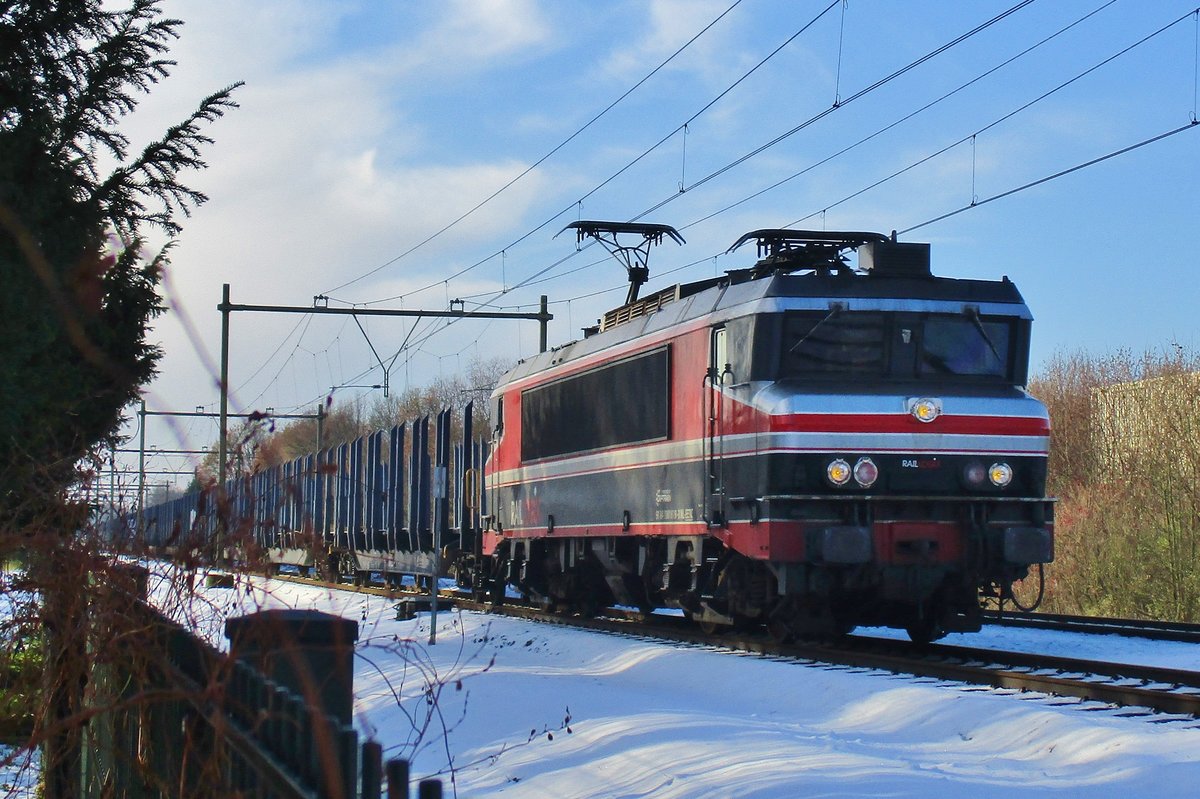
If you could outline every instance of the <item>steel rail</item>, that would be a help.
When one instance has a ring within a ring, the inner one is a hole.
[[[1191,623],[1045,613],[1023,613],[1011,611],[1003,611],[998,614],[994,611],[985,615],[984,624],[1091,634],[1110,634],[1125,637],[1139,637],[1158,640],[1200,643],[1200,624]]]
[[[1200,716],[1200,672],[1151,666],[938,644],[919,646],[903,641],[876,639],[856,639],[851,646],[832,645],[831,650],[842,660],[844,651],[852,656],[862,655],[864,663],[880,662],[912,673],[1004,688],[1012,688],[1109,703],[1121,706],[1140,706],[1167,713]]]

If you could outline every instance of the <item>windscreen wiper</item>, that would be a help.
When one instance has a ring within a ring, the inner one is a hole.
[[[846,310],[847,306],[845,303],[837,302],[830,302],[828,314],[819,321],[798,341],[789,349],[789,353],[793,353],[811,337],[815,331],[827,322]]]
[[[979,309],[975,306],[965,306],[962,313],[972,322],[975,329],[983,339],[988,346],[998,363],[1003,365],[1004,361],[999,353],[997,348],[982,323],[979,314]]]

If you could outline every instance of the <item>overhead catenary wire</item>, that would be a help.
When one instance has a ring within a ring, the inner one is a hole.
[[[668,142],[688,124],[694,122],[738,86],[834,8],[842,0],[834,0],[818,14],[811,19],[768,54],[687,119],[584,194],[511,242],[501,249],[457,271],[449,276],[403,294],[370,301],[360,304],[376,304],[422,293],[440,285],[443,281],[457,279],[497,257],[502,257],[506,251],[522,243],[571,211],[580,207],[583,203]],[[1035,0],[1022,0],[1026,5]]]
[[[708,110],[835,7],[841,0],[834,0],[830,4],[685,121],[576,201],[502,250],[456,273],[445,280],[454,279],[501,254],[548,225],[564,213],[574,208],[643,159]],[[779,137],[759,147],[693,184],[694,188],[761,153],[835,110],[866,95],[1006,18],[1017,11],[1031,4],[1035,0],[1022,1],[956,38],[895,71],[853,95],[840,105],[824,111]],[[504,288],[476,307],[490,307],[498,298],[527,285],[561,265],[591,244],[589,243],[543,268],[510,287]],[[460,320],[430,320],[440,323],[438,329],[430,331],[411,345],[419,350],[426,341]],[[422,289],[403,295],[409,296],[439,285],[444,281],[439,280]],[[641,219],[649,210],[633,219]],[[654,208],[665,205],[665,201]]]
[[[507,250],[523,242],[590,197],[652,153],[704,113],[832,10],[842,0],[834,0],[815,16],[685,121],[575,201],[557,212],[500,250],[455,272],[450,276],[402,294],[360,303],[366,305],[387,302],[422,293],[442,283],[463,276],[498,256],[503,257]],[[680,192],[633,218],[640,219],[686,191],[690,191],[737,166],[796,133],[840,107],[860,98],[1033,3],[1036,0],[1023,0],[973,29],[865,88],[820,114],[697,181],[689,187],[680,187]],[[349,284],[344,284],[329,291],[335,291]],[[519,288],[524,284],[517,284],[508,290]],[[722,15],[731,11],[731,6]]]
[[[1186,124],[1128,146],[1036,180],[972,203],[913,226],[898,231],[898,234],[904,234],[952,217],[964,212],[1010,196],[1130,152],[1200,126],[1200,121],[1192,120]]]
[[[1036,1],[1022,0],[1021,1],[957,37],[874,82],[838,105],[825,110],[695,182],[687,191],[700,186],[756,156],[842,107],[865,96],[996,24]],[[579,202],[587,198],[659,147],[690,122],[694,121],[727,94],[835,7],[841,0],[835,0],[817,15],[700,109],[686,121],[582,197]],[[565,261],[563,257],[511,287],[495,294],[493,300],[516,289],[526,286],[529,281],[539,278]],[[682,195],[680,191],[632,218],[638,220]],[[491,302],[484,302],[480,307],[487,307]],[[541,228],[550,223],[551,219],[544,223]]]
[[[838,41],[838,50],[834,86],[834,98],[833,105],[836,106],[840,104],[840,83],[844,43],[845,22],[848,0],[843,0],[839,26]]]
[[[273,378],[268,382],[266,387],[253,399],[248,403],[252,405],[257,403],[265,394],[268,389],[278,378],[299,349],[313,317],[310,313],[302,316],[267,359],[248,377],[244,380],[243,384],[247,384],[254,380],[279,353],[296,332],[303,324],[303,327],[291,352]]]
[[[430,325],[426,327],[427,332],[409,346],[419,350],[424,343],[443,330],[462,320],[451,318],[430,319]],[[592,245],[592,242],[588,242],[569,254],[557,260],[531,277],[536,277],[558,266]],[[492,301],[476,304],[475,309],[493,307],[495,299],[511,291],[524,286],[527,281],[521,283],[505,291],[503,290],[493,296]],[[393,360],[403,351],[403,347],[393,356]],[[437,330],[429,330],[429,326],[438,326]]]
[[[986,131],[1007,119],[1033,105],[1133,49],[1163,33],[1193,14],[1190,12],[1157,30],[1054,88],[969,135],[910,165],[830,205],[819,211],[792,222],[788,226],[792,226],[862,194],[903,173],[949,150],[967,140],[973,140],[978,134]],[[1111,0],[1021,52],[911,113],[827,158],[769,187],[723,209],[679,228],[685,229],[760,195],[766,191],[840,155],[936,104],[1037,48],[1113,4],[1116,0]],[[703,259],[684,266],[690,266],[710,260]]]
[[[842,107],[863,97],[1003,20],[1034,2],[1036,0],[1022,0],[1017,4],[871,84],[840,103],[817,114],[781,135],[745,154],[662,201],[632,219],[639,220],[677,198],[684,192],[698,187],[758,155]],[[508,246],[506,250],[521,242],[591,196],[643,159],[708,110],[727,94],[835,7],[841,0],[835,0],[817,15],[700,109],[687,120],[579,199]],[[480,307],[487,307],[497,298],[526,285],[565,262],[573,254],[558,260],[516,284],[495,293],[490,301],[481,303]],[[453,279],[497,256],[494,254],[449,277]],[[433,283],[421,291],[438,284]]]
[[[1120,149],[1011,189],[971,203],[949,212],[909,227],[896,231],[899,236],[947,219],[967,211],[1013,195],[1117,157],[1186,131],[1200,127],[1200,121],[1190,121],[1184,125]],[[623,289],[624,285],[616,285],[611,287],[594,291],[557,301],[558,303],[578,301]],[[721,254],[715,254],[680,266],[662,273],[664,275],[684,270],[717,258]],[[416,344],[418,352],[423,343],[439,331],[433,331]],[[459,320],[439,320],[451,323]],[[366,369],[360,376],[370,371]]]
[[[1193,103],[1191,119],[1194,122],[1198,120],[1197,111],[1197,105],[1200,100],[1200,7],[1192,12],[1194,23],[1194,55],[1193,78]]]
[[[582,203],[656,150],[691,123],[695,121],[831,11],[842,0],[834,0],[748,70],[744,72],[735,80],[682,123],[578,199],[558,212],[499,251],[464,268],[447,277],[403,294],[358,304],[367,305],[400,299],[418,294],[462,276],[498,256],[504,258],[508,250],[524,241]],[[496,299],[517,289],[525,287],[538,278],[546,274],[580,252],[580,248],[510,287],[506,286],[476,307],[490,307]],[[434,335],[451,326],[458,320],[430,320],[439,327],[429,332],[412,345],[417,348]],[[1023,0],[1018,5],[976,29],[981,30],[1035,0]],[[911,65],[901,71],[908,71]],[[584,248],[591,245],[590,241]]]
[[[1158,140],[1160,138],[1180,132],[1189,126],[1185,126],[1183,127],[1154,138],[1139,143],[1115,152],[1103,157],[1088,162],[1056,174],[1017,188],[988,198],[975,204],[980,205],[985,204],[1010,195],[1026,188],[1030,188],[1041,183],[1045,182],[1085,167],[1116,156]],[[524,280],[511,287],[510,291],[518,288],[525,287],[557,278],[557,277],[564,276],[567,274],[572,274],[583,268],[583,267],[571,270],[561,275],[557,275],[550,277],[544,279],[546,280],[539,279],[550,271],[563,263],[567,259],[560,259],[544,269],[540,270]],[[445,323],[439,326],[432,322],[430,324],[424,327],[424,332],[428,332],[428,335],[421,336],[421,342],[428,341],[429,338],[443,330],[449,325]],[[968,206],[938,218],[907,229],[908,230],[913,230],[948,217],[967,209],[972,206]],[[1195,96],[1197,91],[1193,90],[1194,98],[1192,113],[1193,121],[1196,116],[1195,106],[1196,102]],[[1197,64],[1200,64],[1200,38],[1198,38],[1197,53]],[[509,293],[508,290],[492,296],[495,298]],[[605,291],[609,291],[619,289],[620,286],[604,290]],[[482,294],[476,295],[472,295],[472,299],[475,297],[482,297],[486,295]],[[1195,71],[1200,75],[1200,66],[1198,66]],[[702,259],[703,260],[695,263],[705,262],[709,259]],[[438,327],[438,330],[429,330],[433,327]],[[1193,15],[1196,12],[1189,12],[1189,15]],[[694,224],[705,220],[697,220]],[[695,188],[698,182],[690,188]],[[1200,30],[1200,24],[1198,24],[1198,30]],[[1194,76],[1194,82],[1196,82],[1196,78]],[[592,292],[594,293],[602,293],[604,292]],[[485,307],[482,303],[480,307]],[[410,336],[411,338],[412,331],[410,331]],[[673,272],[678,270],[669,270]],[[591,295],[582,295],[584,297]]]
[[[706,215],[678,227],[679,230],[685,230],[708,221],[780,187],[845,154],[910,120],[1008,66],[1111,6],[1118,0],[1108,0],[1100,6],[1032,45],[945,93],[933,100],[830,155],[803,168],[757,191]]]
[[[823,213],[886,183],[938,157],[968,141],[974,142],[977,136],[999,125],[1040,102],[1050,97],[1117,59],[1166,32],[1187,18],[1190,13],[1180,17],[1062,82],[971,133],[964,136],[888,175],[875,181],[867,186],[849,194],[817,211],[788,223],[784,227],[792,227],[814,216],[818,213]]]
[[[1131,152],[1189,130],[1200,128],[1200,120],[1193,120],[1183,125],[1087,161],[996,194],[981,200],[977,200],[956,209],[915,225],[897,231],[897,235],[902,235],[947,219],[967,211],[1041,185]],[[664,272],[660,276],[671,274],[705,263],[724,254],[720,253],[708,257],[695,260]],[[622,289],[622,285],[614,286],[561,300],[557,302],[571,302]]]
[[[1016,5],[882,78],[840,102],[825,109],[783,133],[746,153],[696,181],[691,185],[665,198],[633,218],[639,220],[674,201],[684,194],[709,182],[793,136],[840,109],[868,95],[914,69],[987,29],[1034,2],[1036,0],[1023,0]]]
[[[571,210],[581,206],[583,202],[644,159],[705,113],[769,61],[838,5],[841,0],[834,0],[748,70],[746,71],[686,120],[582,196],[500,251],[457,272],[445,280],[452,280],[504,253]],[[589,242],[580,248],[514,285],[494,294],[492,300],[519,288],[527,286],[530,281],[541,276],[593,244]],[[436,286],[441,280],[403,296],[409,296]],[[482,303],[479,307],[490,307],[490,301]],[[1027,5],[1035,0],[1022,0]]]
[[[368,272],[322,293],[327,294],[354,284],[373,275],[404,258],[447,232],[482,208],[534,170],[583,133],[615,107],[648,81],[744,1],[736,0],[670,55],[593,117],[582,126],[511,180],[455,219],[407,250]]]

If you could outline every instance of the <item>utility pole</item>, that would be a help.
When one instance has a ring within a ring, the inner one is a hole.
[[[144,522],[145,480],[145,455],[146,417],[147,413],[145,400],[143,397],[140,402],[139,419],[139,476],[137,524],[137,534],[139,538],[144,532],[143,526]]]
[[[110,517],[112,520],[112,529],[115,531],[118,527],[119,514],[117,505],[116,478],[116,452],[110,453],[110,470],[109,493]]]
[[[539,334],[539,352],[544,353],[548,347],[548,335],[547,321],[552,317],[548,311],[548,295],[541,295],[539,303],[539,315],[541,319]]]
[[[316,413],[317,426],[316,452],[320,453],[324,446],[324,425],[326,417],[323,404],[319,404],[317,408],[317,415]]]
[[[375,316],[451,318],[457,319],[466,318],[529,320],[539,321],[540,326],[539,344],[541,353],[547,351],[548,323],[553,318],[548,309],[548,297],[541,294],[538,312],[530,313],[495,311],[465,311],[460,300],[452,301],[450,310],[423,310],[356,308],[333,308],[317,305],[316,301],[329,298],[315,297],[313,306],[287,306],[231,304],[229,284],[223,284],[221,303],[216,307],[222,316],[221,350],[218,490],[223,492],[227,476],[226,469],[228,426],[229,366],[230,336],[230,313],[236,312],[287,313],[355,316]],[[318,451],[323,441],[324,410],[318,408]],[[218,562],[223,548],[222,532],[219,528],[214,538]],[[436,573],[432,578],[436,592],[437,579]],[[387,368],[383,385],[387,385]]]
[[[439,582],[442,564],[441,551],[444,534],[448,525],[449,486],[449,463],[451,411],[447,408],[438,414],[435,430],[435,464],[433,476],[434,500],[433,527],[433,572],[430,578],[430,609],[431,607],[429,645],[436,645]]]
[[[139,414],[141,419],[140,466],[141,475],[139,494],[141,498],[139,502],[138,529],[139,536],[143,533],[141,509],[144,499],[145,420],[147,416],[155,416],[219,418],[221,428],[219,445],[218,490],[223,492],[226,478],[227,448],[226,444],[228,417],[227,392],[225,388],[228,370],[228,316],[225,312],[223,320],[222,363],[222,387],[220,413],[215,413],[202,411],[146,411],[144,399]],[[298,419],[317,418],[320,432],[324,415],[323,410],[318,408],[318,414],[269,414],[270,418],[283,419]],[[219,565],[223,559],[223,535],[219,529],[215,537],[214,558]],[[234,414],[240,418],[249,418],[254,414]],[[228,298],[228,285],[225,285],[226,299]],[[163,472],[171,475],[179,472]]]
[[[226,476],[228,412],[229,328],[229,316],[230,284],[223,284],[222,304],[218,307],[222,314],[222,323],[219,427],[218,458],[218,491],[224,491]]]

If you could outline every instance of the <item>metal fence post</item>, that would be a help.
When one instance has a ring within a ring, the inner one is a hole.
[[[409,799],[410,765],[407,761],[399,759],[392,759],[386,765],[388,788],[387,799]]]
[[[420,782],[418,788],[418,799],[442,799],[443,795],[443,786],[441,780],[435,779],[427,779]]]
[[[316,735],[297,749],[288,765],[296,773],[307,771],[316,762],[320,785],[338,785],[345,796],[351,780],[357,780],[357,745],[346,746],[349,736],[357,736],[351,727],[353,691],[353,648],[358,635],[358,622],[315,611],[289,610],[267,610],[226,621],[225,630],[233,657],[248,663],[270,680],[303,698],[311,729]],[[268,740],[276,737],[272,733],[281,731],[289,715],[281,702],[271,708],[278,711],[280,718],[266,720],[264,731]],[[298,762],[299,753],[307,749],[308,758]],[[338,770],[331,771],[335,762]]]
[[[227,620],[225,630],[234,657],[246,661],[274,681],[304,698],[310,706],[335,717],[344,726],[352,722],[353,648],[358,636],[358,622],[316,611],[290,610],[267,610]]]
[[[367,741],[361,746],[360,793],[362,799],[381,799],[383,776],[382,753],[382,745],[376,741]]]

